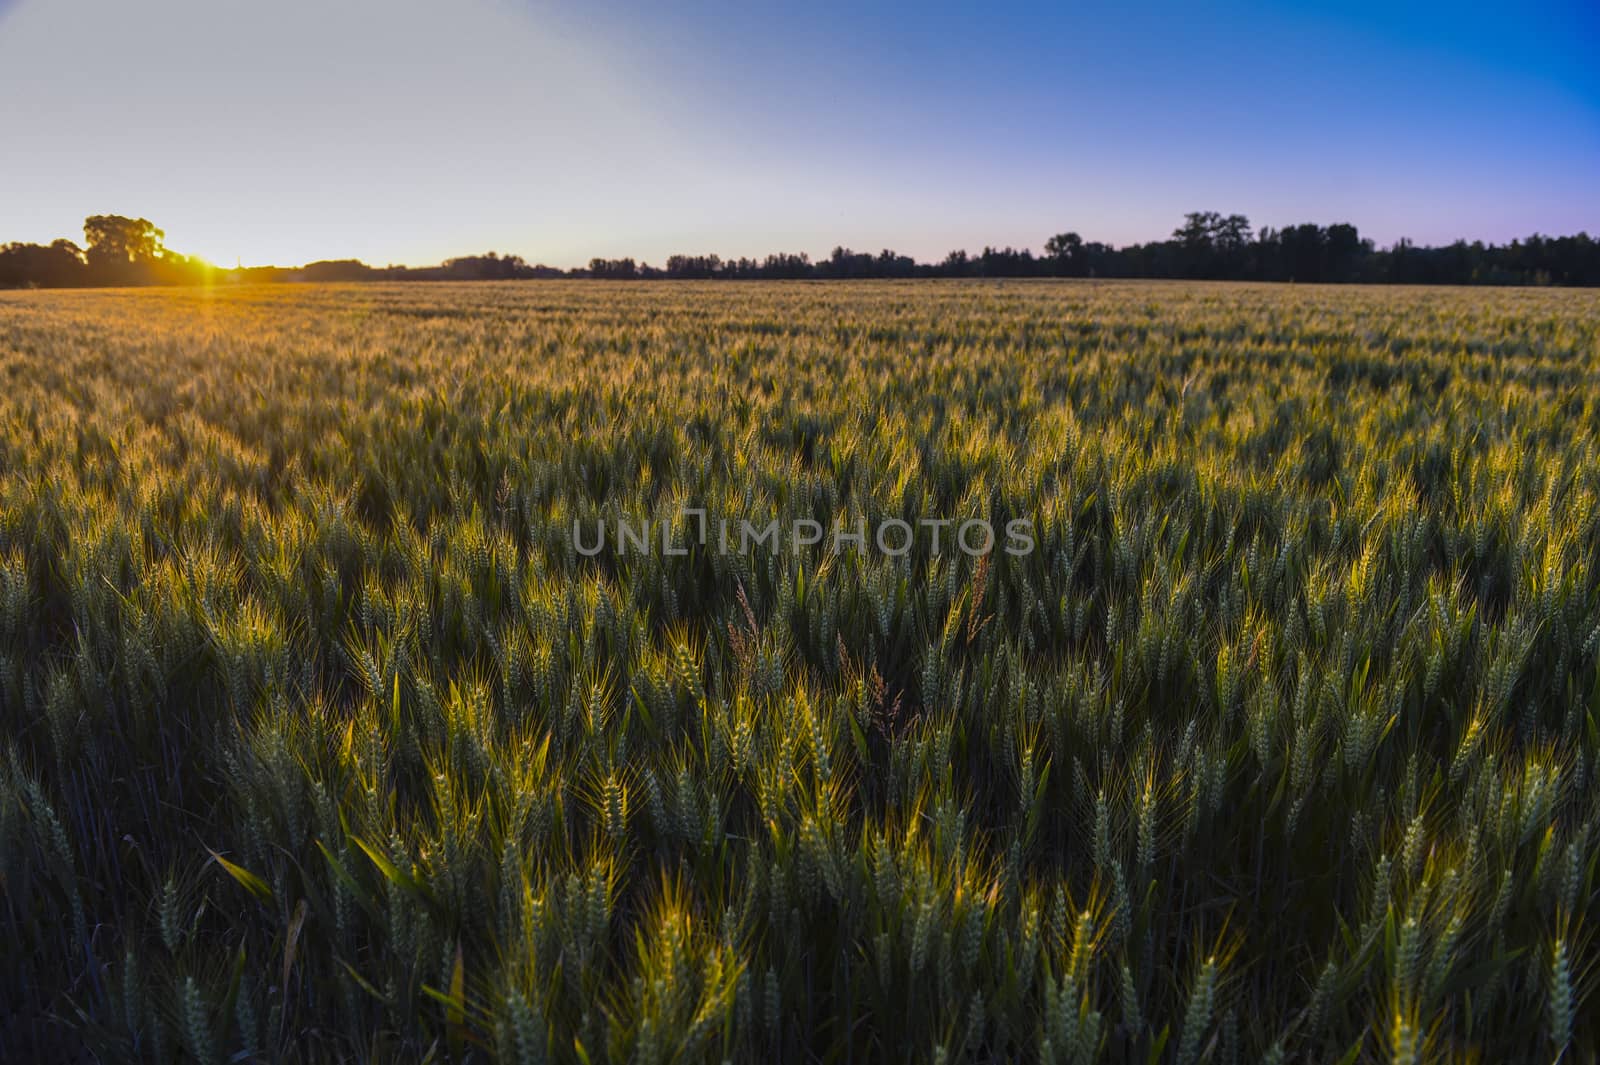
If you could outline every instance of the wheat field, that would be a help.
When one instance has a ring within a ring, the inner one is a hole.
[[[533,283],[0,294],[0,1059],[55,1061],[933,1062],[1594,1061],[1600,1045],[1593,995],[1600,682],[1600,301],[1586,292],[1128,283]],[[699,543],[682,523],[639,548],[615,537],[591,552],[592,530],[690,513],[716,522],[817,523],[821,542]],[[934,549],[920,530],[1026,521],[1030,551]],[[889,520],[920,532],[903,554],[832,535]]]

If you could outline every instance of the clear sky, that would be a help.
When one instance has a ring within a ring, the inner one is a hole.
[[[0,0],[0,240],[78,239],[88,213],[144,215],[166,230],[168,246],[226,265],[347,258],[418,265],[492,249],[563,267],[626,254],[660,264],[667,254],[896,249],[925,260],[989,244],[1035,248],[1063,229],[1117,244],[1166,237],[1188,209],[1245,213],[1257,225],[1349,221],[1382,244],[1600,231],[1600,2],[1144,3],[1116,0],[1038,4],[594,0]]]

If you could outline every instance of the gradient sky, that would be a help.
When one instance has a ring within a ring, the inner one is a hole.
[[[669,254],[896,249],[924,260],[987,244],[1033,247],[1066,228],[1112,243],[1164,238],[1190,209],[1244,212],[1257,225],[1349,221],[1382,244],[1600,231],[1600,11],[1594,0],[1547,3],[1127,3],[1104,0],[1042,4],[659,2],[644,0],[0,0],[0,240],[78,239],[87,213],[144,215],[166,230],[168,246],[227,265],[358,257],[370,262],[423,264],[492,249],[563,267],[626,254],[659,263]]]

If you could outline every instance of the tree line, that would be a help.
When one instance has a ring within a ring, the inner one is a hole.
[[[165,234],[147,219],[98,214],[85,220],[83,247],[63,238],[48,245],[17,243],[0,245],[0,287],[55,287],[242,282],[421,280],[491,280],[568,277],[607,280],[694,280],[1053,277],[1242,280],[1318,283],[1401,283],[1600,286],[1600,241],[1584,232],[1567,237],[1534,236],[1500,245],[1460,240],[1445,246],[1417,246],[1405,240],[1381,249],[1349,223],[1254,228],[1244,215],[1202,211],[1189,213],[1169,239],[1117,247],[1067,232],[1048,237],[1039,255],[1028,249],[986,247],[978,254],[956,249],[939,262],[923,263],[889,249],[873,254],[836,246],[828,257],[814,260],[806,253],[775,253],[761,259],[677,254],[658,267],[632,258],[593,258],[586,267],[565,270],[495,253],[454,258],[431,267],[373,266],[352,259],[319,261],[302,266],[223,269],[164,247]]]

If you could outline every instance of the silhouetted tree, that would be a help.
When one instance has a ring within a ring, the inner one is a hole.
[[[1084,258],[1084,243],[1082,237],[1076,232],[1068,232],[1050,237],[1045,243],[1045,254],[1050,263],[1054,276],[1083,276]]]
[[[83,253],[75,243],[65,239],[59,239],[48,245],[14,243],[0,246],[0,287],[72,287],[88,283],[87,270]]]
[[[1301,224],[1283,228],[1275,235],[1279,249],[1278,264],[1280,275],[1272,279],[1302,282],[1317,282],[1322,280],[1325,235],[1321,227],[1314,224]]]
[[[964,249],[956,249],[948,253],[946,257],[937,269],[940,276],[953,277],[959,277],[970,276],[971,266],[968,254]]]
[[[165,250],[162,243],[165,234],[145,218],[133,219],[116,215],[98,215],[85,218],[86,260],[93,283],[106,284],[133,284],[146,283],[152,279],[154,266],[163,256]]]
[[[358,260],[349,259],[345,260],[324,260],[307,264],[296,272],[293,279],[310,282],[337,282],[366,280],[381,272]]]
[[[472,280],[499,280],[520,278],[532,276],[531,269],[521,257],[516,255],[500,256],[494,250],[483,255],[459,257],[447,260],[436,270],[407,271],[409,274],[430,275],[429,279]]]
[[[777,253],[767,256],[762,266],[762,277],[776,279],[798,279],[810,277],[812,273],[812,265],[808,254]]]
[[[589,265],[589,276],[592,278],[610,280],[635,280],[638,276],[638,270],[635,261],[631,258],[608,260],[601,258],[593,258]]]
[[[668,258],[666,264],[666,277],[674,279],[709,279],[717,277],[721,273],[723,265],[719,255],[691,255],[675,254]]]
[[[1325,233],[1325,260],[1326,280],[1337,282],[1350,282],[1362,280],[1362,261],[1372,254],[1372,242],[1362,240],[1356,227],[1346,223],[1339,223],[1328,227]]]
[[[1221,216],[1212,210],[1186,213],[1184,224],[1173,231],[1172,237],[1178,248],[1180,267],[1184,277],[1200,277],[1213,276],[1214,236],[1222,221]]]

